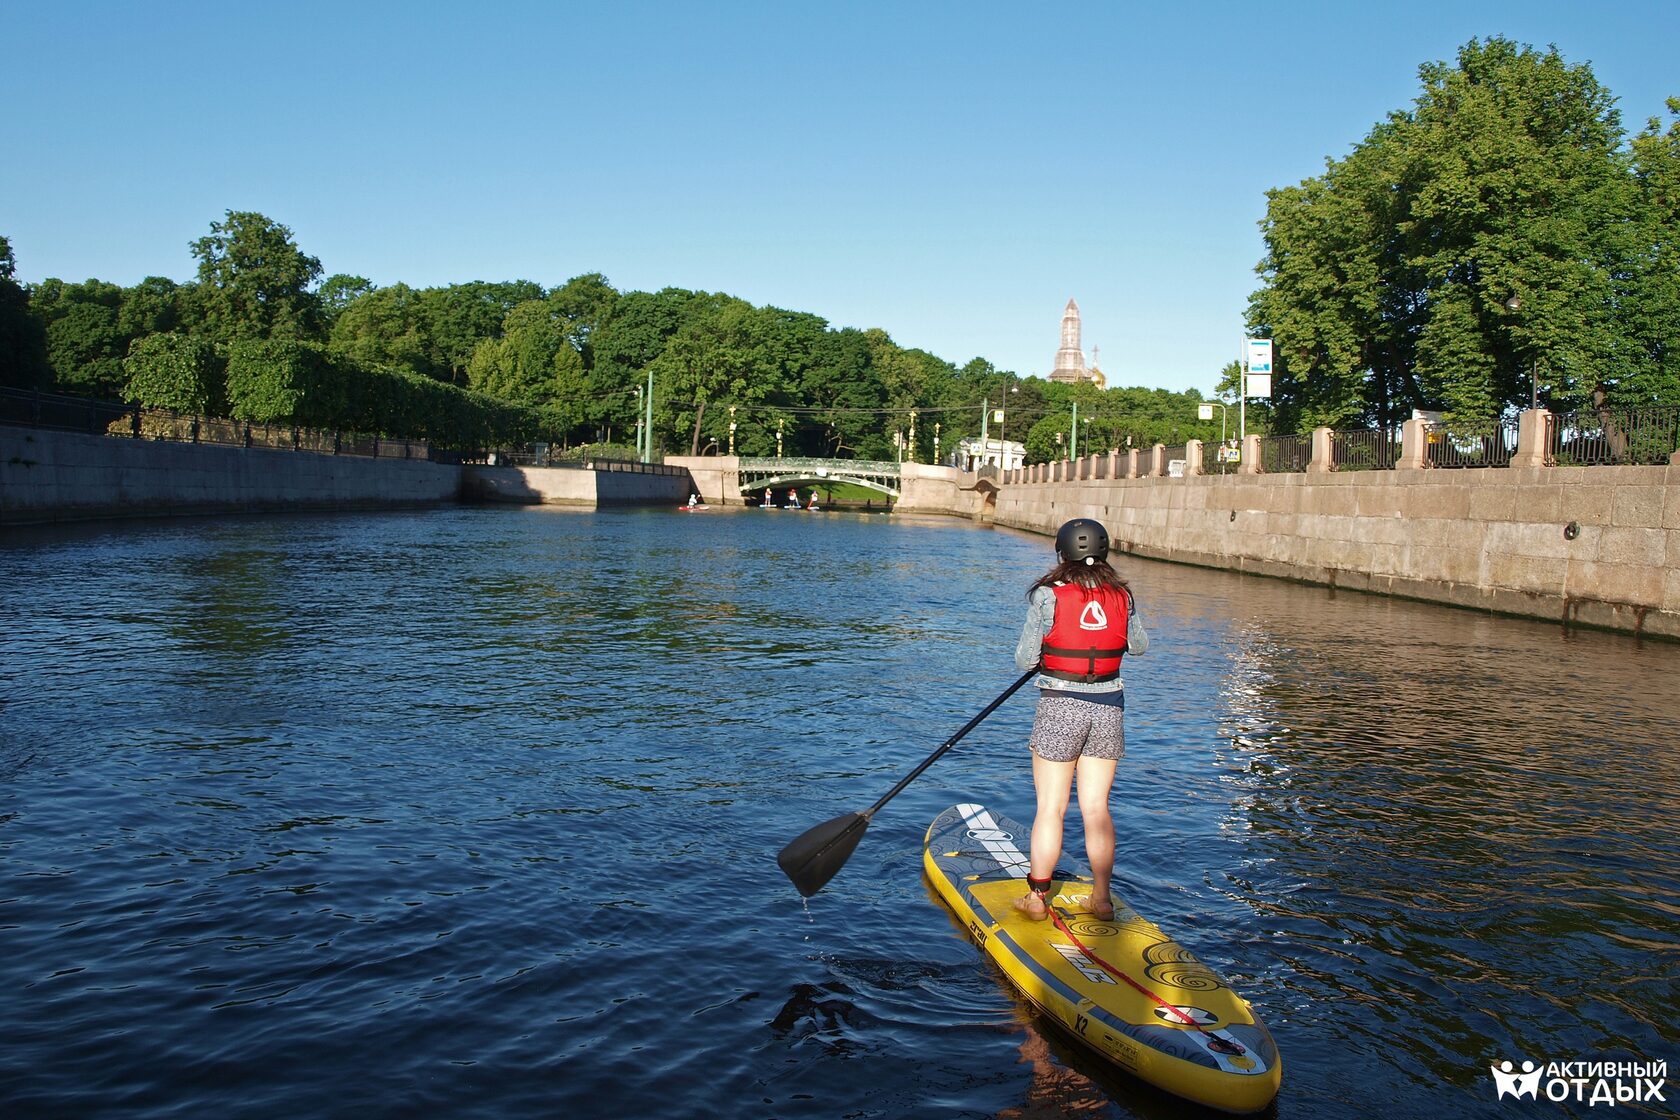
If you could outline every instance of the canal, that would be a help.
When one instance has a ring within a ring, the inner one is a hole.
[[[1018,695],[888,806],[838,878],[806,903],[780,874],[773,855],[807,826],[868,805],[1009,683],[1026,585],[1050,565],[1048,540],[946,520],[903,521],[854,513],[455,510],[381,515],[209,519],[10,532],[0,537],[0,1092],[7,1115],[641,1117],[1182,1116],[1188,1108],[1102,1068],[1031,1017],[924,887],[918,861],[926,823],[954,801],[975,799],[1030,820],[1030,694]],[[1495,1115],[1490,1065],[1499,1061],[1680,1061],[1680,646],[1186,567],[1123,560],[1155,642],[1126,668],[1128,753],[1116,780],[1117,892],[1233,981],[1270,1027],[1284,1058],[1278,1117]]]

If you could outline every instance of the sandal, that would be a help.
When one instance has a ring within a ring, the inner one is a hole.
[[[1030,892],[1012,901],[1013,908],[1033,921],[1046,921],[1049,916],[1048,904],[1041,894]]]

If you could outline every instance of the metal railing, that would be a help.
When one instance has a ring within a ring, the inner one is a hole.
[[[1295,435],[1266,436],[1259,440],[1258,466],[1262,473],[1305,473],[1310,459],[1310,437]]]
[[[127,405],[78,397],[0,388],[0,423],[14,426],[97,434],[104,434],[118,421],[128,418],[136,410]]]
[[[0,424],[127,438],[380,458],[431,459],[436,457],[427,441],[385,438],[377,435],[272,424],[258,424],[225,418],[209,417],[70,396],[5,389],[0,389]]]
[[[1517,452],[1519,421],[1515,417],[1494,419],[1481,423],[1445,423],[1431,422],[1426,425],[1426,445],[1427,463],[1430,467],[1447,468],[1506,467]]]
[[[1596,465],[1665,465],[1680,447],[1680,407],[1651,407],[1640,409],[1623,408],[1615,409],[1603,408],[1551,417],[1546,440],[1548,465],[1573,466]]]
[[[818,468],[842,469],[849,472],[871,474],[898,473],[900,464],[892,461],[883,461],[804,457],[742,457],[738,460],[741,470],[772,470],[787,471],[814,470]]]
[[[1401,454],[1401,436],[1397,431],[1361,429],[1331,432],[1332,469],[1340,471],[1369,470],[1394,470]]]

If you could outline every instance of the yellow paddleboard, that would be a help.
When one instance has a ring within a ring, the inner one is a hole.
[[[976,804],[960,804],[940,813],[925,837],[924,868],[941,897],[1024,996],[1098,1054],[1145,1081],[1191,1101],[1230,1112],[1257,1112],[1273,1100],[1280,1086],[1281,1066],[1275,1043],[1248,1003],[1222,978],[1116,897],[1113,920],[1099,920],[1085,911],[1090,876],[1059,874],[1052,891],[1053,921],[1032,921],[1011,905],[1026,892],[1030,831],[1019,823]]]

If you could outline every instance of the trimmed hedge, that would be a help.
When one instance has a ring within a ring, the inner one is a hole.
[[[225,415],[250,423],[289,425],[376,434],[390,438],[425,439],[440,447],[470,450],[529,442],[541,428],[538,410],[404,371],[360,365],[343,355],[334,355],[318,344],[286,339],[241,340],[228,346],[224,368],[211,346],[198,338],[171,333],[136,339],[125,362],[130,397],[144,406],[204,416]]]
[[[196,415],[218,415],[225,411],[225,372],[211,345],[203,339],[174,332],[139,337],[131,343],[123,365],[127,376],[126,397],[145,407],[169,410]]]
[[[322,346],[289,339],[247,339],[233,342],[228,348],[227,395],[232,417],[255,423],[287,423],[330,428],[340,426],[344,412],[341,378],[333,376]]]

